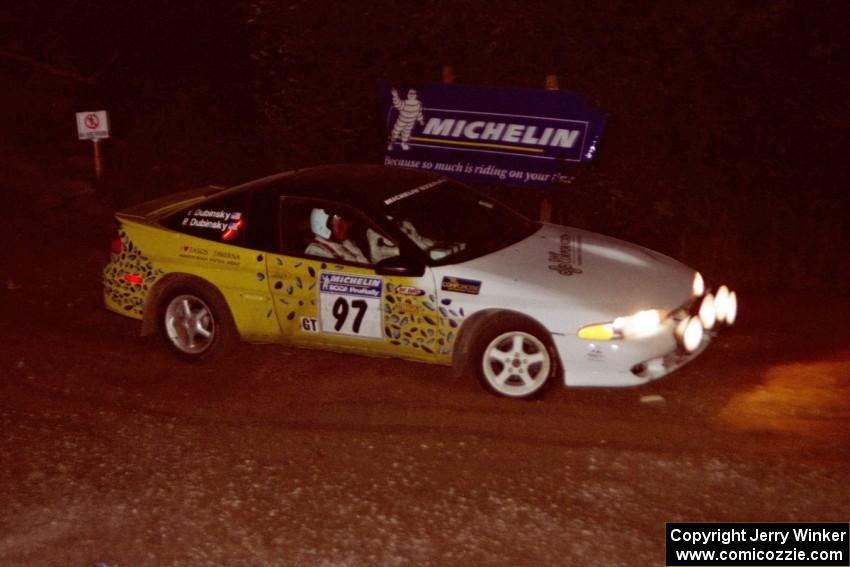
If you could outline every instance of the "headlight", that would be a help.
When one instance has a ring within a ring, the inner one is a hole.
[[[682,344],[686,351],[690,353],[694,352],[699,346],[702,340],[704,331],[699,317],[689,317],[686,321],[682,339]]]
[[[658,310],[645,310],[628,317],[621,317],[616,319],[613,323],[614,329],[620,331],[625,338],[640,338],[648,336],[657,331],[662,319],[662,313]]]
[[[692,286],[692,296],[697,297],[702,296],[705,291],[705,285],[704,280],[702,276],[699,272],[696,272],[693,279]]]
[[[578,332],[578,337],[587,340],[609,340],[626,338],[631,339],[637,339],[649,336],[656,333],[666,315],[663,311],[653,309],[641,311],[630,316],[616,318],[613,322],[589,325],[581,328]]]

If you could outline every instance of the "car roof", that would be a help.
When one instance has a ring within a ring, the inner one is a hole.
[[[341,164],[317,166],[281,173],[233,187],[230,191],[271,191],[282,196],[294,196],[333,200],[352,205],[362,209],[373,210],[383,209],[387,199],[414,188],[442,179],[442,177],[425,171],[371,164]]]

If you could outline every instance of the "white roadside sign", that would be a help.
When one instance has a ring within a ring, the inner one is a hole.
[[[76,113],[76,117],[79,139],[84,140],[96,140],[110,137],[108,114],[107,111],[86,111]]]

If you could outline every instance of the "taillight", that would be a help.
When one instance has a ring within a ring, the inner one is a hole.
[[[122,251],[122,243],[120,235],[117,227],[111,239],[110,244],[110,250],[113,254],[120,255]]]

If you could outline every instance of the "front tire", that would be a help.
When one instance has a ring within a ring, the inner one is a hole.
[[[193,286],[182,286],[168,292],[162,299],[160,306],[158,324],[160,335],[171,352],[184,360],[201,361],[212,359],[221,355],[232,347],[235,341],[236,333],[229,311],[223,300],[216,296]]]
[[[474,353],[478,378],[485,387],[496,395],[519,399],[535,398],[543,394],[553,384],[556,365],[553,356],[550,351],[548,337],[533,323],[520,317],[510,316],[495,325],[485,327],[485,331],[477,338]]]

